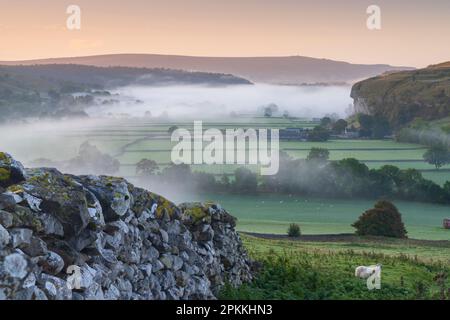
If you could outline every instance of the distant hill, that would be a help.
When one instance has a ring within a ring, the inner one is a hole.
[[[446,62],[434,65],[430,65],[428,68],[436,69],[443,68],[450,68],[450,61],[449,61],[447,62]]]
[[[433,120],[450,116],[450,62],[446,62],[438,65],[433,65],[423,69],[413,71],[409,71],[385,74],[356,83],[352,89],[351,95],[355,102],[356,111],[376,115],[381,115],[387,118],[393,127],[402,127],[417,118],[425,120]]]
[[[345,62],[299,56],[281,57],[199,57],[168,55],[140,54],[113,54],[81,57],[61,58],[8,62],[0,62],[4,65],[61,64],[76,64],[106,67],[112,66],[181,69],[179,70],[232,74],[256,82],[283,84],[324,83],[350,83],[389,71],[410,70],[414,68],[398,67],[381,64],[368,65],[362,64],[353,64]]]
[[[112,87],[135,84],[152,85],[183,84],[208,84],[212,85],[227,84],[252,84],[248,80],[226,74],[195,72],[157,68],[113,67],[100,67],[84,65],[68,64],[4,65],[0,65],[0,72],[13,74],[29,78],[40,79],[44,79],[48,81],[60,80],[99,86]]]

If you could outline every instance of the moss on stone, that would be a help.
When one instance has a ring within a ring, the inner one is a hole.
[[[156,212],[156,217],[161,218],[165,215],[163,214],[166,213],[169,215],[170,218],[173,214],[173,210],[172,205],[167,199],[160,197],[158,202],[158,206]]]
[[[20,185],[13,185],[9,187],[8,186],[7,191],[9,191],[13,193],[20,193],[24,191],[22,186]]]
[[[1,152],[0,152],[0,161],[6,162],[6,164],[11,164],[9,163],[9,159],[6,154],[7,153]]]
[[[11,173],[9,169],[4,168],[0,168],[0,181],[5,181],[10,179],[11,175]]]

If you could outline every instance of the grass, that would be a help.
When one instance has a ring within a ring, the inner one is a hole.
[[[245,284],[238,288],[227,286],[221,292],[221,299],[300,299],[304,300],[375,299],[433,299],[450,298],[447,290],[450,286],[449,277],[441,283],[436,282],[436,276],[443,274],[449,275],[450,251],[446,248],[428,246],[413,248],[404,241],[397,241],[386,239],[386,244],[381,246],[379,241],[374,242],[363,240],[363,244],[341,243],[306,243],[298,241],[284,241],[263,239],[242,235],[243,242],[251,257],[262,264],[262,269],[250,284]],[[355,268],[360,265],[368,265],[382,263],[381,290],[368,291],[365,280],[356,278],[354,274]]]
[[[299,223],[303,234],[322,234],[353,233],[352,223],[366,210],[374,206],[374,201],[366,200],[319,199],[302,197],[275,195],[244,196],[240,195],[203,195],[198,200],[212,200],[217,202],[238,218],[237,228],[241,231],[264,233],[285,234],[290,223]],[[450,230],[443,229],[442,224],[444,218],[450,217],[450,211],[448,206],[400,201],[394,201],[401,213],[410,237],[419,239],[442,240],[450,240]]]
[[[192,130],[193,122],[184,123],[180,122],[151,122],[147,120],[110,120],[98,123],[84,123],[78,126],[60,129],[60,134],[49,134],[47,129],[37,130],[30,130],[22,143],[14,142],[14,136],[2,142],[1,148],[5,150],[12,150],[16,157],[27,163],[37,158],[51,158],[57,160],[64,160],[74,157],[77,153],[80,144],[87,140],[104,152],[115,155],[122,165],[120,175],[133,176],[136,170],[130,167],[142,159],[147,158],[155,160],[161,165],[169,163],[171,150],[175,142],[171,142],[167,131],[172,125]],[[425,151],[424,147],[416,144],[406,143],[399,143],[392,140],[332,140],[322,143],[316,142],[280,141],[280,148],[296,158],[305,158],[311,148],[316,147],[326,148],[330,150],[330,159],[336,160],[353,157],[365,162],[370,168],[378,168],[387,164],[395,165],[403,169],[414,168],[421,170],[433,170],[433,166],[424,162],[422,156]],[[246,128],[272,127],[276,128],[295,127],[310,127],[319,124],[305,119],[292,120],[283,118],[244,117],[226,121],[212,121],[203,123],[203,128],[207,129],[212,127],[224,129],[237,127]],[[233,165],[216,165],[214,166],[194,166],[193,170],[219,174],[231,174],[239,166]],[[450,171],[440,173],[426,172],[426,176],[441,185],[450,179]],[[450,165],[443,168],[450,169]]]

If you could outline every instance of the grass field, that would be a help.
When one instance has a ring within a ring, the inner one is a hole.
[[[341,243],[327,242],[321,243],[280,240],[270,240],[241,235],[244,243],[252,259],[262,262],[262,268],[252,283],[244,285],[237,289],[228,286],[222,291],[221,299],[301,299],[306,300],[315,299],[369,299],[450,299],[449,289],[450,283],[448,276],[450,269],[450,244],[436,244],[410,245],[408,241],[383,239],[371,240],[362,238],[358,243]],[[358,265],[370,265],[382,263],[381,290],[368,291],[365,280],[356,278],[353,272]]]
[[[81,143],[88,141],[98,147],[104,152],[113,155],[120,161],[122,166],[118,175],[129,177],[135,176],[135,164],[143,158],[148,158],[157,161],[162,168],[171,162],[170,153],[172,148],[175,143],[170,141],[168,130],[173,125],[191,130],[194,123],[166,122],[151,122],[147,120],[137,120],[123,119],[94,123],[87,121],[80,125],[68,127],[61,123],[57,134],[44,126],[27,130],[21,130],[20,143],[15,142],[14,137],[1,141],[0,147],[5,150],[14,150],[14,156],[27,163],[37,158],[50,158],[56,160],[63,160],[75,156]],[[336,160],[353,157],[365,162],[370,168],[377,168],[388,164],[397,166],[402,169],[413,168],[424,171],[424,176],[440,184],[444,184],[450,177],[450,166],[446,166],[439,172],[435,171],[433,166],[424,162],[422,156],[426,149],[421,145],[406,143],[400,143],[390,140],[332,140],[322,143],[287,141],[280,141],[281,150],[296,158],[305,158],[312,147],[326,148],[330,150],[330,159]],[[260,128],[313,127],[319,123],[305,119],[266,118],[262,117],[244,117],[229,120],[229,122],[217,121],[203,123],[203,129],[214,128],[224,129],[231,128]],[[213,166],[195,165],[192,170],[219,174],[232,174],[239,165],[217,165]],[[258,170],[258,166],[252,166],[251,170]]]
[[[374,201],[352,199],[348,200],[332,199],[314,199],[302,197],[293,197],[278,195],[245,196],[239,195],[203,195],[200,200],[211,200],[219,203],[231,213],[238,218],[237,230],[252,232],[263,233],[286,234],[289,224],[294,222],[300,224],[303,234],[320,234],[353,233],[355,229],[350,226],[366,210],[373,207]],[[443,240],[450,240],[450,230],[445,230],[442,225],[443,219],[450,217],[450,206],[399,201],[394,201],[401,213],[410,237],[420,239]]]
[[[152,123],[141,120],[113,120],[99,123],[86,121],[76,126],[66,126],[63,122],[55,128],[26,126],[20,131],[20,135],[13,135],[0,141],[1,150],[14,150],[13,155],[27,164],[36,158],[45,158],[64,160],[75,156],[81,143],[87,140],[98,147],[103,151],[113,155],[121,161],[121,170],[117,175],[129,178],[135,176],[135,164],[143,158],[153,159],[163,167],[170,163],[170,151],[173,144],[170,140],[167,131],[173,125],[191,128],[193,123]],[[285,233],[289,223],[296,222],[301,224],[303,232],[307,234],[347,233],[354,231],[350,226],[362,212],[372,207],[374,201],[354,200],[344,200],[296,199],[282,196],[243,197],[239,196],[211,196],[239,218],[238,230],[268,233]],[[400,143],[390,140],[332,140],[324,143],[302,142],[280,142],[281,149],[298,158],[305,158],[311,148],[318,147],[329,149],[331,158],[335,160],[350,157],[355,157],[365,162],[371,168],[377,168],[386,164],[392,164],[403,169],[414,168],[422,170],[425,177],[442,184],[450,179],[450,171],[432,171],[433,167],[421,160],[425,147],[416,144]],[[449,239],[450,233],[442,228],[442,220],[450,215],[450,208],[438,205],[397,202],[405,220],[410,237],[422,239]],[[296,121],[279,118],[243,118],[230,122],[213,122],[204,124],[204,128],[213,127],[223,128],[236,127],[304,127],[313,126],[318,123],[300,119]],[[192,170],[219,174],[232,174],[239,165],[193,165]],[[248,166],[252,170],[257,171],[259,166]]]

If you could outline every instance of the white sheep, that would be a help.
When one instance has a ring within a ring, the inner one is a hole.
[[[375,273],[380,274],[381,272],[382,265],[380,264],[376,264],[378,265],[366,266],[358,266],[355,270],[355,276],[363,279],[367,279],[368,278]]]

